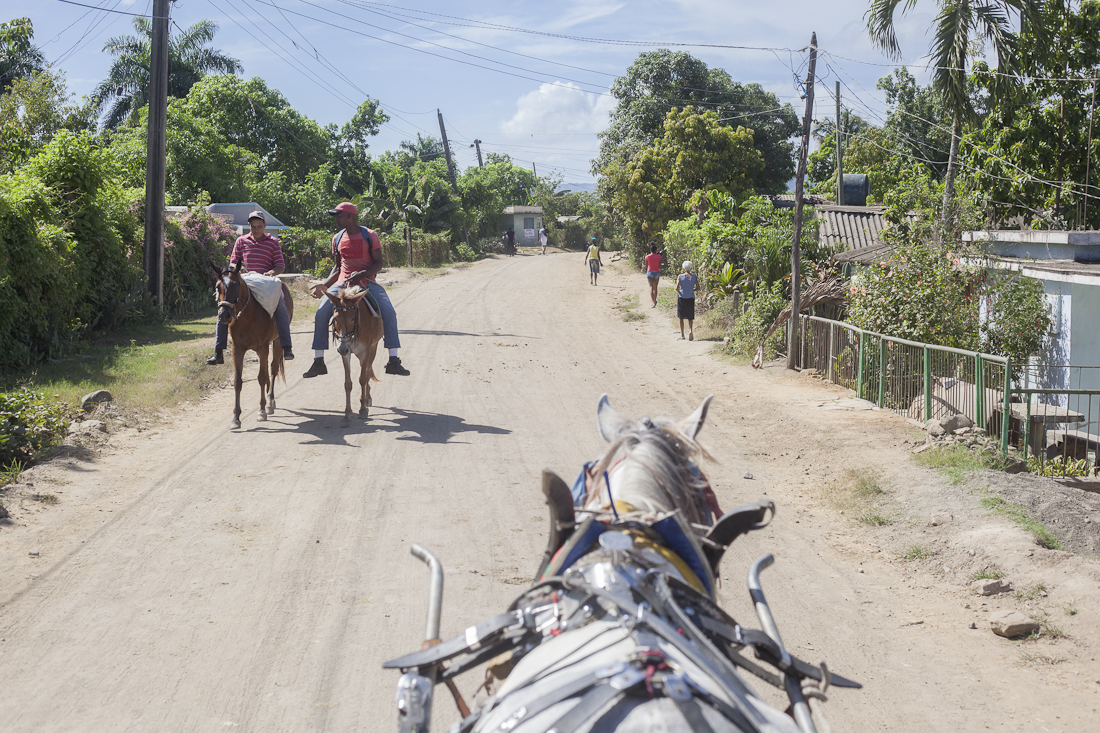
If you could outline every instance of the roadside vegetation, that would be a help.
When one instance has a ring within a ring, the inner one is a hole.
[[[826,485],[823,491],[824,497],[835,509],[848,518],[859,523],[874,527],[880,527],[894,523],[897,519],[888,509],[888,490],[883,484],[883,479],[880,473],[871,468],[847,468],[839,479]]]
[[[994,514],[1004,516],[1011,520],[1019,527],[1032,535],[1040,546],[1050,549],[1061,550],[1062,546],[1056,536],[1040,522],[1033,517],[1024,506],[1008,502],[999,497],[989,496],[980,499],[980,504]],[[1040,588],[1034,592],[1035,594],[1044,589]]]

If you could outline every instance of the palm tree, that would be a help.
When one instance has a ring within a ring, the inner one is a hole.
[[[45,61],[41,50],[32,43],[33,27],[30,18],[20,18],[0,24],[0,93],[5,92],[15,80],[29,76],[34,72],[45,70]]]
[[[1036,36],[1044,35],[1045,29],[1042,12],[1042,0],[937,0],[940,9],[935,21],[935,35],[929,54],[934,64],[933,87],[942,97],[954,117],[947,170],[944,181],[943,216],[948,222],[953,199],[957,155],[963,120],[973,116],[973,107],[967,91],[967,65],[974,50],[972,43],[976,41],[988,41],[994,48],[997,58],[997,70],[1002,74],[1010,74],[1015,70],[1017,37],[1010,29],[1010,14],[1015,12]],[[894,29],[894,15],[899,6],[903,15],[916,4],[916,0],[873,0],[865,18],[870,39],[892,58],[901,59],[901,50]],[[1003,84],[1012,82],[1011,76],[999,76]]]
[[[102,49],[115,57],[106,79],[96,87],[91,96],[97,114],[108,106],[104,126],[113,129],[148,103],[151,38],[152,30],[150,21],[144,17],[136,17],[133,24],[139,35],[111,38]],[[207,46],[213,39],[218,29],[217,22],[203,19],[169,40],[168,63],[168,96],[182,98],[203,75],[212,72],[236,75],[244,69],[238,60]]]

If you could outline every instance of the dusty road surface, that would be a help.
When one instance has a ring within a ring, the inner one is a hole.
[[[413,541],[433,549],[446,566],[443,637],[502,610],[532,577],[546,539],[538,475],[547,466],[571,480],[583,461],[602,451],[593,416],[601,392],[627,414],[685,416],[708,392],[718,395],[701,437],[720,462],[705,467],[725,509],[767,493],[779,506],[771,528],[739,542],[723,562],[722,604],[745,623],[756,627],[742,583],[750,560],[768,550],[778,558],[763,580],[783,635],[794,653],[866,683],[863,691],[836,690],[827,708],[835,731],[1097,731],[1100,684],[1096,561],[1042,549],[1002,519],[983,516],[973,494],[910,462],[905,422],[850,399],[844,392],[775,370],[753,371],[711,356],[709,343],[678,341],[674,323],[643,305],[646,320],[625,323],[615,305],[647,290],[641,276],[607,268],[593,288],[579,254],[501,258],[393,288],[410,377],[381,377],[370,418],[342,428],[343,388],[339,359],[329,351],[329,375],[305,381],[309,320],[296,323],[298,359],[269,422],[256,422],[256,383],[245,384],[243,431],[229,431],[233,393],[222,391],[153,432],[117,434],[101,457],[65,459],[24,479],[57,496],[57,504],[20,504],[0,531],[0,728],[11,733],[61,731],[393,731],[395,674],[381,671],[380,662],[419,647],[424,630],[427,571],[408,552]],[[880,470],[894,524],[871,529],[829,507],[823,491],[849,468]],[[1000,639],[988,630],[988,609],[1015,606],[1047,614],[1060,632],[1031,642]],[[993,561],[1031,597],[976,598],[967,589],[968,575]],[[436,731],[456,717],[443,695],[436,702]],[[910,561],[898,556],[916,537],[925,551]],[[948,512],[948,519],[929,526],[932,511]]]

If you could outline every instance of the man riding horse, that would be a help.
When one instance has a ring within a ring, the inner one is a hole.
[[[388,374],[407,376],[411,373],[403,367],[397,354],[400,344],[396,313],[385,290],[376,281],[376,276],[383,266],[381,243],[376,232],[358,225],[356,205],[344,202],[327,212],[335,217],[336,224],[340,229],[333,238],[332,249],[335,265],[327,280],[311,286],[311,296],[323,299],[316,313],[313,345],[315,356],[313,364],[303,377],[310,378],[328,373],[323,356],[328,346],[328,330],[333,311],[333,301],[323,297],[326,291],[335,296],[341,287],[364,286],[377,303],[384,328],[384,346],[389,350],[389,359],[384,371]]]
[[[230,256],[230,266],[242,261],[247,271],[263,274],[267,276],[277,276],[284,271],[285,265],[279,240],[266,232],[266,219],[263,211],[256,210],[247,215],[251,233],[237,238]],[[293,360],[294,356],[291,345],[290,320],[285,301],[281,299],[273,315],[277,327],[284,360]],[[207,365],[224,364],[224,351],[227,347],[229,323],[232,313],[226,309],[220,309],[216,327],[215,354],[205,361]]]

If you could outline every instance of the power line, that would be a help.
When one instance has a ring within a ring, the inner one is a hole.
[[[60,2],[72,5],[99,10],[110,13],[140,17],[150,17],[146,14],[141,14],[111,9],[109,10],[100,7],[77,2],[70,0],[57,0]],[[117,1],[116,6],[119,4]]]
[[[499,30],[599,44],[656,47],[666,46],[719,48],[739,50],[770,51],[790,51],[795,49],[773,47],[759,47],[739,45],[673,42],[661,41],[642,41],[595,38],[552,33],[491,23],[427,11],[422,11],[384,3],[363,0],[353,3],[348,0],[337,0],[345,4],[373,5],[454,20],[463,22],[445,24],[479,28],[489,28]]]

